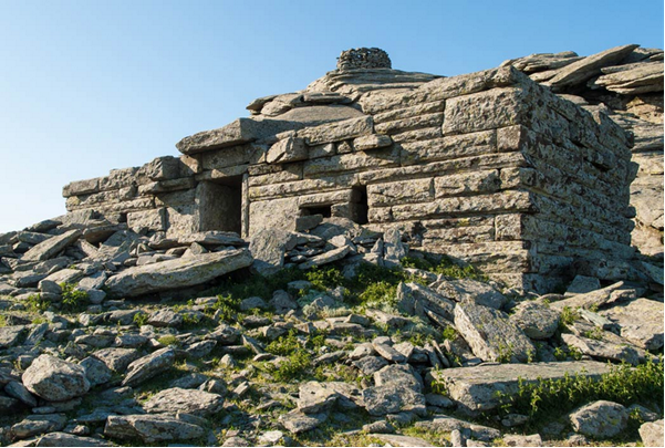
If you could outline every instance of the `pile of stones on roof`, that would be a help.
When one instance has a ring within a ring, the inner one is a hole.
[[[220,298],[204,294],[207,287],[231,273],[244,270],[279,275],[284,266],[305,269],[337,263],[350,278],[362,263],[398,269],[405,256],[418,257],[404,242],[409,237],[399,231],[371,232],[345,218],[299,217],[296,231],[265,232],[247,243],[231,232],[206,231],[173,240],[158,231],[149,236],[103,220],[91,220],[85,225],[47,219],[23,231],[0,235],[2,253],[0,358],[0,443],[15,446],[111,446],[117,443],[162,444],[178,442],[232,446],[287,444],[325,424],[347,428],[346,436],[363,433],[390,446],[429,446],[423,439],[400,434],[400,427],[409,426],[449,436],[456,446],[488,446],[495,438],[516,446],[540,446],[541,434],[514,435],[529,416],[511,415],[491,426],[475,424],[471,418],[495,411],[499,404],[495,392],[516,393],[519,379],[556,378],[577,374],[592,377],[611,371],[606,361],[639,365],[663,351],[662,273],[654,273],[653,289],[623,282],[601,286],[599,279],[577,276],[564,294],[532,295],[502,289],[497,283],[453,278],[423,270],[403,268],[415,279],[398,284],[394,307],[379,303],[356,309],[345,303],[341,287],[316,291],[308,281],[296,281],[266,297],[246,297],[232,317],[214,308]],[[553,437],[577,444],[589,443],[588,438],[611,438],[626,427],[629,413],[638,411],[646,422],[642,431],[645,444],[662,436],[662,409],[599,401],[580,408],[552,427]],[[266,351],[269,343],[293,336],[303,352],[311,356],[313,365],[328,373],[345,369],[351,375],[294,383],[279,383],[270,374],[291,358]],[[85,292],[85,312],[67,313],[64,301],[71,288]],[[555,337],[565,307],[579,311],[565,333]],[[409,340],[401,334],[433,335],[445,332],[452,335],[442,342],[429,338]],[[28,311],[35,298],[49,307],[36,316]],[[323,335],[323,342],[314,349],[308,342],[314,335]],[[445,396],[431,391],[433,380],[447,391]],[[360,424],[347,416],[350,411],[365,416]],[[169,299],[181,299],[177,305],[169,305]]]

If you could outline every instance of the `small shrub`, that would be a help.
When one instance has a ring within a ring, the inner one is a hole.
[[[343,286],[346,284],[346,280],[339,268],[331,266],[326,266],[324,267],[317,267],[306,272],[305,275],[306,280],[312,283],[313,287],[319,290],[324,291],[328,289],[332,289],[338,286]]]
[[[143,312],[139,312],[133,316],[133,322],[139,327],[146,325],[149,318],[148,314]]]
[[[88,295],[86,291],[75,289],[77,284],[71,283],[61,283],[62,292],[61,309],[66,312],[79,312],[86,308],[88,301]]]
[[[30,294],[24,303],[28,312],[38,313],[46,311],[51,306],[51,302],[47,300],[42,299],[41,294]]]
[[[613,366],[610,372],[602,375],[599,379],[579,375],[573,376],[567,375],[561,379],[547,379],[532,383],[528,383],[520,380],[518,392],[514,394],[498,393],[502,412],[523,414],[531,416],[535,421],[542,417],[549,419],[556,415],[560,415],[588,402],[598,400],[607,400],[617,402],[627,406],[634,403],[650,401],[655,397],[662,397],[664,383],[663,378],[664,372],[662,359],[657,361],[649,361],[634,368],[627,364]]]
[[[166,346],[178,345],[179,343],[178,339],[175,336],[171,335],[165,335],[157,339],[158,342],[163,345]]]
[[[292,381],[295,379],[299,379],[305,376],[312,365],[311,355],[304,350],[300,349],[289,355],[287,359],[282,362],[279,366],[274,368],[271,373],[276,380],[280,382],[285,382]]]
[[[386,303],[394,306],[396,303],[396,292],[397,288],[396,285],[383,281],[369,284],[363,292],[358,295],[359,299],[362,304],[381,304]]]
[[[287,356],[292,354],[295,352],[304,350],[303,346],[297,338],[295,330],[291,330],[285,335],[281,336],[270,343],[265,348],[266,352],[276,355],[283,356]]]
[[[458,338],[458,334],[455,328],[451,326],[447,326],[442,332],[442,336],[445,340],[454,341]]]
[[[564,306],[561,313],[559,323],[561,331],[566,331],[568,330],[567,326],[572,324],[581,317],[578,311],[567,306]]]

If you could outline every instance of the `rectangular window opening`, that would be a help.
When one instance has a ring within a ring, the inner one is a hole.
[[[213,182],[202,182],[203,188],[197,193],[199,202],[199,210],[201,218],[200,226],[201,230],[209,230],[232,231],[240,234],[242,226],[242,176],[237,176],[216,180]]]
[[[321,215],[325,218],[330,218],[332,215],[332,209],[331,205],[318,205],[316,206],[309,206],[301,208],[301,216],[308,216],[317,215],[317,214]]]
[[[353,187],[352,193],[352,197],[351,210],[352,220],[358,224],[368,224],[368,201],[367,188],[365,185]]]

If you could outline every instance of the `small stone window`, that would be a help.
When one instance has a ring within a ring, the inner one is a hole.
[[[350,209],[351,215],[351,219],[358,224],[368,224],[368,202],[367,187],[363,185],[354,187],[353,186],[352,195],[352,201]]]
[[[325,218],[330,218],[332,215],[332,209],[331,205],[318,205],[314,206],[301,207],[301,216],[321,215]]]

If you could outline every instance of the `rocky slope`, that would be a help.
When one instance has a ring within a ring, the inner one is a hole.
[[[601,285],[598,279],[579,276],[559,294],[540,296],[502,288],[471,267],[408,250],[409,236],[398,231],[371,232],[348,220],[314,216],[299,219],[297,231],[264,231],[245,242],[233,233],[204,232],[173,240],[158,232],[150,236],[98,219],[81,224],[47,220],[20,232],[0,235],[3,266],[0,282],[0,443],[15,446],[86,446],[190,444],[216,446],[276,445],[491,446],[589,445],[608,438],[613,443],[662,441],[662,393],[663,295],[645,285],[623,283]],[[662,290],[662,272],[653,272],[653,288]],[[536,394],[543,401],[533,407]]]

